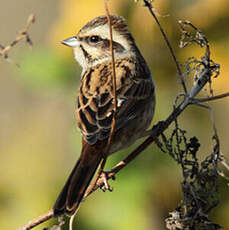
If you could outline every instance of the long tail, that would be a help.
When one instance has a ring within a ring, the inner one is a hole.
[[[56,216],[63,214],[66,214],[70,216],[74,214],[79,205],[82,200],[85,193],[100,162],[102,158],[101,150],[99,151],[94,147],[87,144],[83,144],[83,148],[81,154],[81,155],[71,173],[64,187],[61,192],[56,201],[53,209]]]

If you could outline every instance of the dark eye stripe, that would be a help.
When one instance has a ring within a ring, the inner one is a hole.
[[[124,51],[124,47],[119,43],[114,41],[111,43],[113,44],[113,48],[116,52],[120,52]],[[110,49],[110,40],[108,39],[103,39],[103,44],[102,48],[106,49]]]
[[[82,39],[91,45],[94,46],[98,46],[104,49],[110,49],[110,40],[108,39],[104,39],[98,36],[95,35],[91,36],[87,36]],[[124,51],[124,48],[120,43],[113,41],[113,48],[116,52],[120,52]],[[92,37],[96,37],[98,40],[95,41],[97,42],[93,42],[91,41]]]

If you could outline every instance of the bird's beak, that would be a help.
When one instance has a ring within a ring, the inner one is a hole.
[[[80,46],[80,42],[78,40],[77,36],[73,36],[75,37],[71,37],[60,42],[63,44],[67,46],[72,47]]]

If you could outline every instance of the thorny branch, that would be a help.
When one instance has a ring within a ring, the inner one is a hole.
[[[151,1],[143,0],[144,4],[149,10],[158,25],[169,48],[177,67],[181,80],[184,92],[182,102],[178,105],[175,103],[173,111],[166,120],[160,122],[153,127],[153,133],[129,155],[110,170],[107,174],[107,179],[113,179],[115,175],[132,161],[145,149],[154,142],[158,143],[160,147],[167,150],[172,158],[181,166],[184,179],[182,183],[182,189],[184,196],[184,200],[175,211],[170,213],[170,217],[166,219],[166,224],[167,228],[172,230],[181,229],[187,230],[196,229],[208,229],[217,230],[220,226],[211,222],[208,218],[209,211],[218,204],[217,190],[218,182],[217,165],[220,160],[227,166],[226,162],[222,160],[222,156],[220,155],[219,140],[214,124],[213,123],[214,131],[213,139],[215,142],[212,153],[203,161],[199,163],[197,157],[197,152],[199,149],[199,143],[197,138],[193,137],[188,140],[186,136],[186,131],[180,128],[177,119],[187,106],[192,104],[196,104],[229,96],[229,93],[203,98],[195,99],[196,95],[209,83],[210,93],[213,96],[213,91],[211,85],[212,79],[218,76],[220,67],[210,59],[210,47],[207,39],[204,34],[188,21],[180,22],[182,34],[181,43],[181,48],[190,44],[195,43],[205,48],[205,55],[199,60],[192,58],[187,61],[183,73],[171,46],[156,16],[153,11]],[[39,225],[34,223],[39,219],[41,224],[54,216],[51,209],[47,214],[18,229],[19,230],[27,230]],[[93,189],[86,193],[84,199],[98,188],[104,186],[104,179],[99,177]],[[193,76],[194,82],[192,89],[188,92],[185,82],[188,76]],[[167,129],[172,123],[176,126],[168,139],[165,134]],[[190,28],[194,31],[194,36],[186,30],[186,26]],[[161,143],[159,139],[161,137]]]
[[[19,33],[14,41],[13,41],[9,44],[10,45],[4,46],[0,44],[0,56],[1,56],[6,59],[8,59],[8,54],[11,49],[19,42],[23,39],[25,39],[26,43],[28,43],[31,47],[32,45],[32,41],[29,36],[28,31],[31,25],[31,24],[35,22],[35,16],[36,15],[32,14],[28,17],[26,25],[23,30],[23,31]]]

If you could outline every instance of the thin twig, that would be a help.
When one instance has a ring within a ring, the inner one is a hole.
[[[49,210],[48,212],[30,221],[25,225],[21,227],[20,227],[16,230],[28,230],[33,228],[41,224],[54,217],[54,215],[53,210]]]
[[[221,99],[229,96],[229,92],[228,92],[226,93],[225,93],[218,95],[210,97],[202,98],[196,98],[195,100],[198,102],[205,102]]]
[[[210,58],[210,48],[209,43],[207,38],[197,27],[193,25],[190,21],[186,20],[185,21],[179,20],[178,23],[179,23],[183,38],[181,40],[181,45],[180,43],[181,48],[185,48],[183,47],[194,42],[201,46],[201,47],[206,46],[206,54],[205,52],[206,61],[207,63],[211,63]],[[192,38],[192,35],[184,28],[187,26],[191,27],[195,32],[196,30],[196,34],[195,38]],[[189,42],[184,42],[183,39],[185,37],[187,37],[191,39]]]
[[[112,61],[112,71],[113,89],[114,107],[114,113],[112,123],[112,125],[109,138],[107,144],[106,154],[108,155],[110,150],[111,144],[112,139],[114,134],[116,122],[117,103],[117,96],[116,87],[117,89],[116,82],[116,76],[115,65],[115,61],[113,45],[113,39],[112,24],[110,15],[107,3],[108,0],[104,0],[105,8],[106,11],[109,28],[110,38],[110,49]]]
[[[105,153],[103,157],[103,160],[99,167],[98,171],[93,181],[87,189],[84,196],[84,199],[94,191],[97,186],[97,181],[98,181],[100,177],[103,181],[107,179],[106,177],[101,177],[101,173],[102,174],[106,163],[107,157],[109,154],[112,138],[114,134],[116,122],[117,101],[116,86],[116,81],[115,62],[113,46],[113,39],[112,28],[112,24],[108,7],[107,2],[109,0],[104,0],[104,5],[107,17],[108,24],[109,28],[110,38],[110,50],[112,61],[112,74],[113,86],[114,106],[114,113],[112,121],[112,125],[110,133],[106,147]],[[74,218],[79,209],[77,209],[72,217],[71,217],[69,225],[71,230],[73,228],[73,224]]]
[[[95,187],[97,187],[97,181],[98,181],[100,177],[102,172],[103,172],[106,161],[109,154],[112,139],[114,134],[116,122],[117,101],[116,84],[116,80],[115,61],[113,45],[113,41],[112,24],[109,10],[107,2],[109,0],[104,0],[104,5],[107,17],[109,29],[110,37],[110,50],[112,61],[112,72],[113,88],[114,108],[114,112],[112,121],[112,125],[109,138],[107,143],[103,161],[102,162],[100,165],[98,172],[94,180],[90,186],[88,188],[85,194],[85,198],[86,197],[93,192]],[[102,178],[103,180],[104,182],[104,178]]]
[[[31,46],[32,46],[32,42],[29,36],[28,31],[31,25],[31,24],[35,22],[35,16],[36,15],[32,14],[28,17],[26,25],[23,31],[18,34],[15,40],[10,43],[10,44],[5,47],[2,45],[0,45],[1,50],[0,51],[0,56],[2,56],[6,59],[8,58],[8,54],[11,49],[19,42],[23,39],[25,38],[25,41]]]
[[[181,80],[181,83],[183,87],[185,93],[187,93],[187,89],[184,81],[181,69],[178,61],[176,57],[172,47],[164,31],[164,30],[161,25],[153,10],[153,8],[152,3],[148,0],[143,0],[145,5],[149,10],[151,14],[154,18],[154,19],[158,26],[167,45],[169,49],[173,59],[176,65],[177,70]]]

